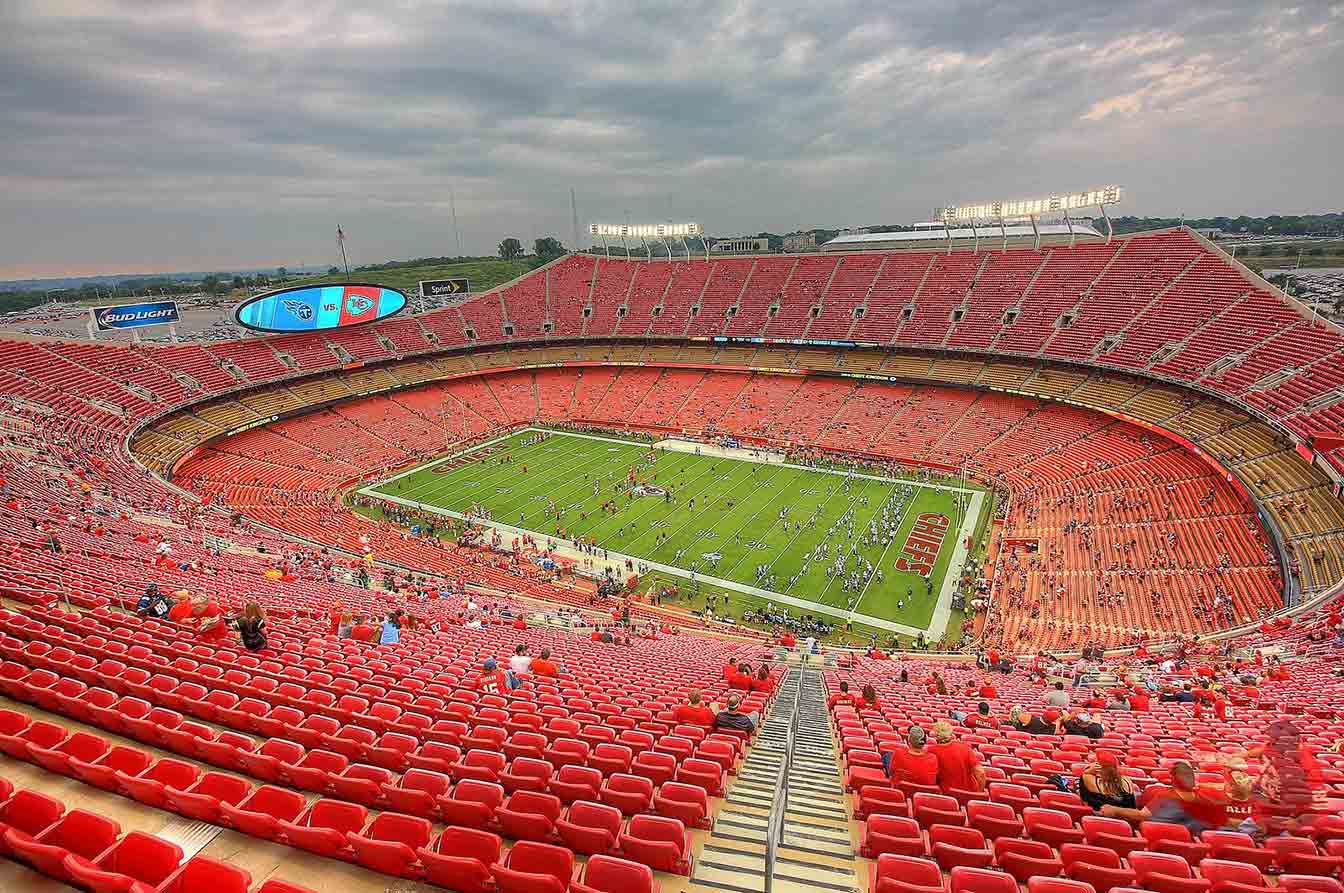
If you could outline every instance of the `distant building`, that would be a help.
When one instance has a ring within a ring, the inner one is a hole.
[[[1031,226],[1009,225],[1001,229],[997,225],[982,227],[977,230],[968,228],[944,229],[923,229],[914,231],[841,235],[824,244],[821,250],[828,252],[906,249],[936,249],[948,247],[949,242],[959,248],[977,246],[985,251],[1002,247],[1032,247],[1039,231],[1041,245],[1105,242],[1105,238],[1091,226],[1074,224],[1071,228],[1065,224],[1039,224],[1036,231]]]
[[[711,246],[711,253],[716,254],[759,253],[768,252],[769,248],[768,239],[764,238],[745,237],[743,238],[733,238],[714,241]]]
[[[783,248],[785,252],[798,252],[814,250],[817,246],[817,238],[815,232],[801,232],[785,236],[783,242]]]

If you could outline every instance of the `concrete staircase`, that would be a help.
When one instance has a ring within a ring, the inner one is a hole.
[[[726,891],[733,893],[856,893],[867,886],[865,878],[859,879],[849,820],[820,671],[794,665],[783,680],[770,713],[761,726],[750,755],[741,766],[696,861],[687,892]],[[773,827],[776,844],[772,855],[768,842]]]

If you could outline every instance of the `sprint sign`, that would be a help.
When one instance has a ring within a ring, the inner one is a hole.
[[[919,515],[902,549],[903,556],[896,561],[896,568],[902,571],[916,573],[927,579],[932,571],[951,521],[945,515],[933,513],[924,513]]]

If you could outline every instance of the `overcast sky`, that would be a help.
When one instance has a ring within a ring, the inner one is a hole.
[[[1118,183],[1128,188],[1120,213],[1176,215],[1328,211],[1344,206],[1344,2],[1296,3],[1073,0],[1067,4],[893,0],[619,2],[421,3],[404,0],[0,0],[0,277],[335,263],[337,223],[346,230],[352,263],[458,252],[448,209],[452,188],[466,253],[491,253],[500,238],[554,234],[571,244],[569,188],[577,190],[580,222],[698,220],[716,234],[920,221],[938,204],[1016,197]]]

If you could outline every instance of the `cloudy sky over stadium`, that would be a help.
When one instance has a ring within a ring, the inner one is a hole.
[[[1344,127],[1344,3],[1122,3],[884,2],[507,2],[428,3],[330,0],[0,0],[1,192],[0,278],[102,272],[209,269],[334,261],[336,224],[347,231],[353,262],[457,253],[449,218],[449,187],[454,189],[467,253],[487,253],[504,236],[571,235],[569,188],[578,190],[580,221],[698,219],[718,234],[925,220],[935,205],[1122,183],[1129,197],[1118,213],[1204,215],[1338,210],[1344,186],[1338,154]]]

